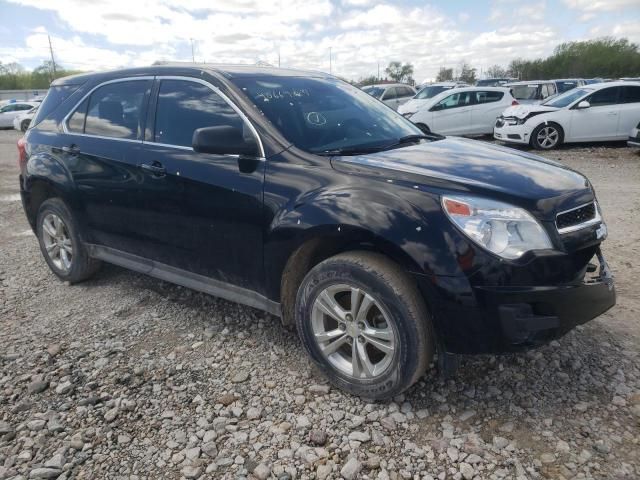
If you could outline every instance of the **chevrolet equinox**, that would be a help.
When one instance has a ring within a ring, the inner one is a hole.
[[[426,134],[386,105],[347,83],[326,74],[264,67],[175,64],[67,77],[54,81],[24,138],[18,142],[21,195],[25,211],[49,268],[61,279],[75,284],[92,276],[103,261],[269,312],[296,328],[308,354],[335,385],[351,393],[374,399],[389,398],[408,388],[424,374],[435,356],[515,351],[542,344],[605,312],[616,303],[612,278],[599,246],[607,233],[593,187],[584,175],[544,158],[477,141]]]

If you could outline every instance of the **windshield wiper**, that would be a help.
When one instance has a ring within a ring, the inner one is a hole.
[[[384,146],[380,151],[391,149],[405,144],[414,143],[418,142],[423,139],[431,140],[435,137],[424,134],[412,134],[400,138],[393,142]]]
[[[314,152],[315,154],[323,156],[352,155],[356,155],[384,151],[399,146],[410,143],[413,143],[423,139],[432,140],[436,139],[437,135],[416,134],[412,134],[400,138],[389,143],[385,144],[370,146],[356,146],[327,150],[320,152]]]

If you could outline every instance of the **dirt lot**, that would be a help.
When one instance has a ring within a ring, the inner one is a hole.
[[[519,355],[464,358],[458,376],[445,382],[431,372],[405,395],[385,404],[369,404],[328,387],[306,359],[296,337],[269,315],[107,265],[93,281],[66,287],[49,272],[23,214],[18,194],[15,131],[0,131],[0,478],[256,478],[501,479],[640,478],[640,298],[637,281],[640,246],[640,155],[622,145],[571,147],[547,155],[588,175],[596,189],[611,233],[604,249],[617,280],[618,305],[602,317],[539,350]]]

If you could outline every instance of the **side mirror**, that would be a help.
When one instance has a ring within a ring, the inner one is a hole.
[[[195,130],[192,139],[192,146],[195,152],[226,155],[225,154],[253,157],[259,156],[259,151],[257,143],[253,136],[248,139],[244,137],[242,128],[226,125],[223,126],[217,126],[200,128]]]
[[[590,107],[590,103],[586,100],[583,100],[579,102],[577,106],[577,109],[585,109]]]

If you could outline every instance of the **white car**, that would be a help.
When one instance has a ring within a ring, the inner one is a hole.
[[[420,89],[416,95],[397,109],[399,113],[407,117],[416,112],[433,97],[445,91],[450,90],[455,88],[468,87],[467,83],[450,81],[452,82],[443,82],[427,85]]]
[[[424,131],[447,135],[487,135],[492,133],[496,119],[504,109],[514,104],[515,100],[511,95],[508,89],[499,87],[465,87],[443,92],[425,102],[417,112],[407,117]]]
[[[540,105],[521,105],[506,109],[497,120],[494,129],[494,138],[502,141],[530,145],[538,149],[549,150],[564,143],[602,141],[620,141],[627,140],[630,132],[640,119],[640,83],[622,82],[605,83],[588,85],[573,89]]]
[[[14,118],[21,114],[26,112],[39,105],[39,103],[35,102],[25,102],[16,101],[16,102],[7,104],[1,107],[0,108],[0,128],[13,128],[13,124]]]
[[[555,80],[537,80],[532,81],[525,81],[509,83],[503,86],[510,89],[513,97],[517,99],[520,104],[538,104],[543,102],[549,98],[558,94],[558,87]]]
[[[388,106],[395,110],[410,99],[416,94],[416,90],[411,85],[399,84],[386,84],[370,85],[362,88],[363,91],[380,100]]]
[[[38,106],[36,106],[31,109],[16,116],[13,121],[13,128],[19,131],[26,132],[30,124],[38,109]]]

